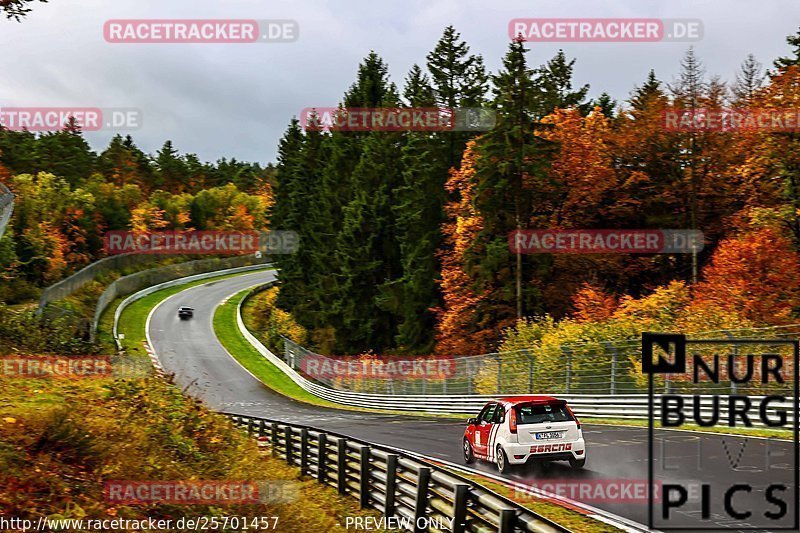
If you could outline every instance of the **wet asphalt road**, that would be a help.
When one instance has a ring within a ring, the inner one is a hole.
[[[200,398],[213,409],[304,424],[462,464],[461,440],[464,422],[357,412],[315,407],[278,395],[260,383],[227,354],[213,333],[212,316],[217,304],[241,290],[273,279],[275,272],[257,272],[194,287],[168,298],[152,314],[148,329],[151,343],[166,371],[175,374],[175,380],[187,393]],[[732,531],[756,527],[777,530],[777,526],[793,526],[797,504],[794,481],[795,458],[792,442],[657,430],[654,448],[654,475],[659,482],[693,485],[686,504],[672,512],[666,523],[661,516],[661,505],[656,503],[655,525],[663,530],[667,527],[695,530],[699,527],[725,528]],[[508,477],[547,488],[562,490],[568,496],[643,524],[647,523],[648,432],[645,428],[583,424],[587,447],[587,465],[583,471],[572,471],[565,462],[517,470]],[[741,512],[752,511],[750,517],[737,519],[726,515],[722,503],[724,492],[735,483],[749,484],[751,492],[739,491],[731,497],[732,506]],[[772,495],[788,503],[785,518],[775,520],[765,517],[763,513],[780,511],[780,507],[765,500],[769,484],[782,484],[788,488],[785,492],[773,488]],[[701,517],[700,484],[709,484],[710,514],[708,520]],[[180,304],[195,307],[194,319],[180,321],[176,313]],[[475,469],[496,473],[493,465],[479,463]],[[621,494],[614,488],[623,486]]]

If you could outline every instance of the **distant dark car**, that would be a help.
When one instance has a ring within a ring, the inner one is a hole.
[[[193,315],[194,309],[190,307],[186,306],[181,306],[178,310],[178,315],[180,319],[187,319],[193,317]]]

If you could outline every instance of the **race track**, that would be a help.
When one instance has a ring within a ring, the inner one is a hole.
[[[148,337],[166,372],[175,374],[176,383],[188,393],[201,399],[213,409],[305,424],[377,443],[401,448],[462,464],[461,445],[464,423],[417,417],[374,414],[316,407],[280,396],[260,383],[229,356],[214,335],[212,324],[213,312],[218,304],[241,290],[273,279],[275,272],[259,272],[230,278],[191,288],[170,297],[154,310],[148,322]],[[711,512],[720,516],[701,525],[736,529],[765,523],[762,513],[765,484],[780,481],[793,488],[793,451],[789,442],[674,431],[657,431],[655,470],[657,479],[665,484],[673,481],[710,483],[712,491],[730,485],[733,473],[737,482],[753,485],[751,494],[738,494],[734,500],[737,507],[759,509],[749,520],[735,520],[721,516],[721,510],[712,505]],[[639,480],[643,486],[647,481],[647,428],[594,425],[583,420],[587,452],[587,465],[583,471],[572,472],[566,463],[554,463],[540,468],[515,471],[510,478],[539,483],[564,479],[601,480]],[[646,499],[626,498],[606,498],[602,501],[585,495],[576,499],[640,523],[647,523]],[[700,527],[699,512],[673,513],[669,524],[674,527]],[[188,304],[196,309],[194,319],[181,321],[177,316],[177,307]],[[478,464],[476,469],[497,473],[493,465]],[[737,471],[731,472],[731,463],[737,464]],[[662,445],[667,459],[661,459]]]

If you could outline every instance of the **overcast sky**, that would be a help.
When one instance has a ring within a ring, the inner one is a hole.
[[[181,152],[195,152],[205,161],[225,157],[264,162],[274,161],[277,143],[292,116],[304,108],[335,106],[354,79],[358,63],[372,49],[388,62],[392,78],[399,86],[413,63],[423,63],[446,26],[453,24],[475,53],[482,54],[490,71],[497,71],[508,44],[508,22],[514,18],[620,17],[700,18],[704,23],[704,38],[694,45],[708,72],[731,81],[742,60],[751,52],[768,67],[777,56],[789,54],[786,36],[797,32],[800,21],[800,3],[796,0],[547,0],[120,0],[52,0],[46,4],[33,4],[34,11],[21,23],[0,19],[0,106],[69,106],[141,108],[145,126],[132,133],[139,147],[152,154],[169,138]],[[539,66],[561,48],[576,59],[575,82],[591,84],[590,96],[605,92],[622,101],[653,67],[661,80],[672,81],[689,43],[528,43],[530,64]],[[209,18],[294,19],[300,26],[300,38],[292,43],[214,44],[109,44],[102,37],[106,19]],[[102,150],[114,132],[86,133],[94,149]]]

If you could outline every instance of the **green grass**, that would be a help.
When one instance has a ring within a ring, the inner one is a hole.
[[[259,354],[239,332],[236,316],[238,303],[248,294],[249,289],[236,295],[218,308],[214,318],[214,328],[218,337],[229,352],[246,368],[271,389],[297,400],[317,405],[345,409],[366,411],[367,410],[324,401],[300,388],[275,366]],[[764,428],[755,428],[703,427],[692,424],[685,424],[676,430],[700,431],[713,433],[786,439],[791,440],[793,436],[791,430]],[[586,424],[647,427],[647,420],[584,417],[582,421]],[[462,420],[465,415],[461,413],[440,413],[381,411],[419,416]],[[242,313],[247,314],[248,309],[245,305]],[[370,409],[370,413],[378,410]]]
[[[532,495],[523,494],[503,484],[479,475],[471,475],[458,472],[458,474],[484,486],[492,491],[520,504],[541,516],[559,524],[572,531],[586,533],[603,533],[621,530],[610,525],[593,519],[580,513]]]
[[[217,337],[229,353],[268,387],[285,396],[318,406],[363,411],[357,408],[344,406],[323,400],[307,392],[292,381],[281,371],[261,355],[240,333],[237,320],[237,312],[240,301],[249,293],[249,288],[237,294],[218,306],[214,314],[213,323]],[[158,291],[132,304],[122,313],[119,329],[126,334],[122,344],[129,350],[141,350],[142,342],[145,338],[145,329],[146,319],[151,309],[170,296],[188,288],[205,283],[212,280],[204,280]],[[520,501],[532,510],[572,529],[594,533],[609,531],[609,526],[601,524],[578,513],[555,504],[539,500]],[[475,475],[473,479],[504,495],[513,496],[511,489]],[[463,415],[446,414],[442,415],[427,414],[425,415],[462,419]],[[217,280],[238,274],[234,274],[213,279]],[[383,411],[387,413],[395,413],[391,411]]]
[[[128,305],[121,314],[118,326],[118,333],[123,333],[125,338],[120,341],[124,351],[128,354],[134,356],[147,356],[142,343],[147,340],[145,331],[147,318],[151,310],[157,306],[160,302],[178,293],[193,287],[241,275],[241,273],[232,273],[187,283],[172,287],[166,288],[144,297]],[[101,329],[106,332],[110,332],[113,325],[113,317],[116,309],[124,298],[120,298],[109,307],[101,320]]]
[[[259,353],[244,337],[238,329],[237,310],[239,303],[251,290],[247,289],[235,295],[216,309],[213,325],[217,337],[228,352],[243,366],[261,381],[264,385],[281,394],[296,400],[314,405],[344,410],[389,414],[420,416],[449,419],[464,420],[467,415],[463,414],[443,413],[427,413],[371,409],[367,410],[362,408],[344,405],[324,400],[304,390],[273,364]]]
[[[248,289],[237,294],[218,306],[215,312],[213,322],[214,329],[218,339],[228,352],[243,366],[261,381],[264,385],[281,394],[296,400],[319,406],[343,409],[359,410],[324,400],[304,390],[258,352],[242,335],[238,328],[237,311],[239,303],[251,290]]]
[[[741,427],[731,427],[723,426],[703,427],[692,424],[684,424],[678,428],[663,428],[656,424],[655,429],[696,431],[701,432],[724,434],[742,436],[763,437],[789,440],[793,439],[793,431],[791,430],[756,427],[751,428]],[[582,423],[586,425],[613,425],[639,427],[648,427],[648,420],[632,419],[594,418],[582,417]]]

